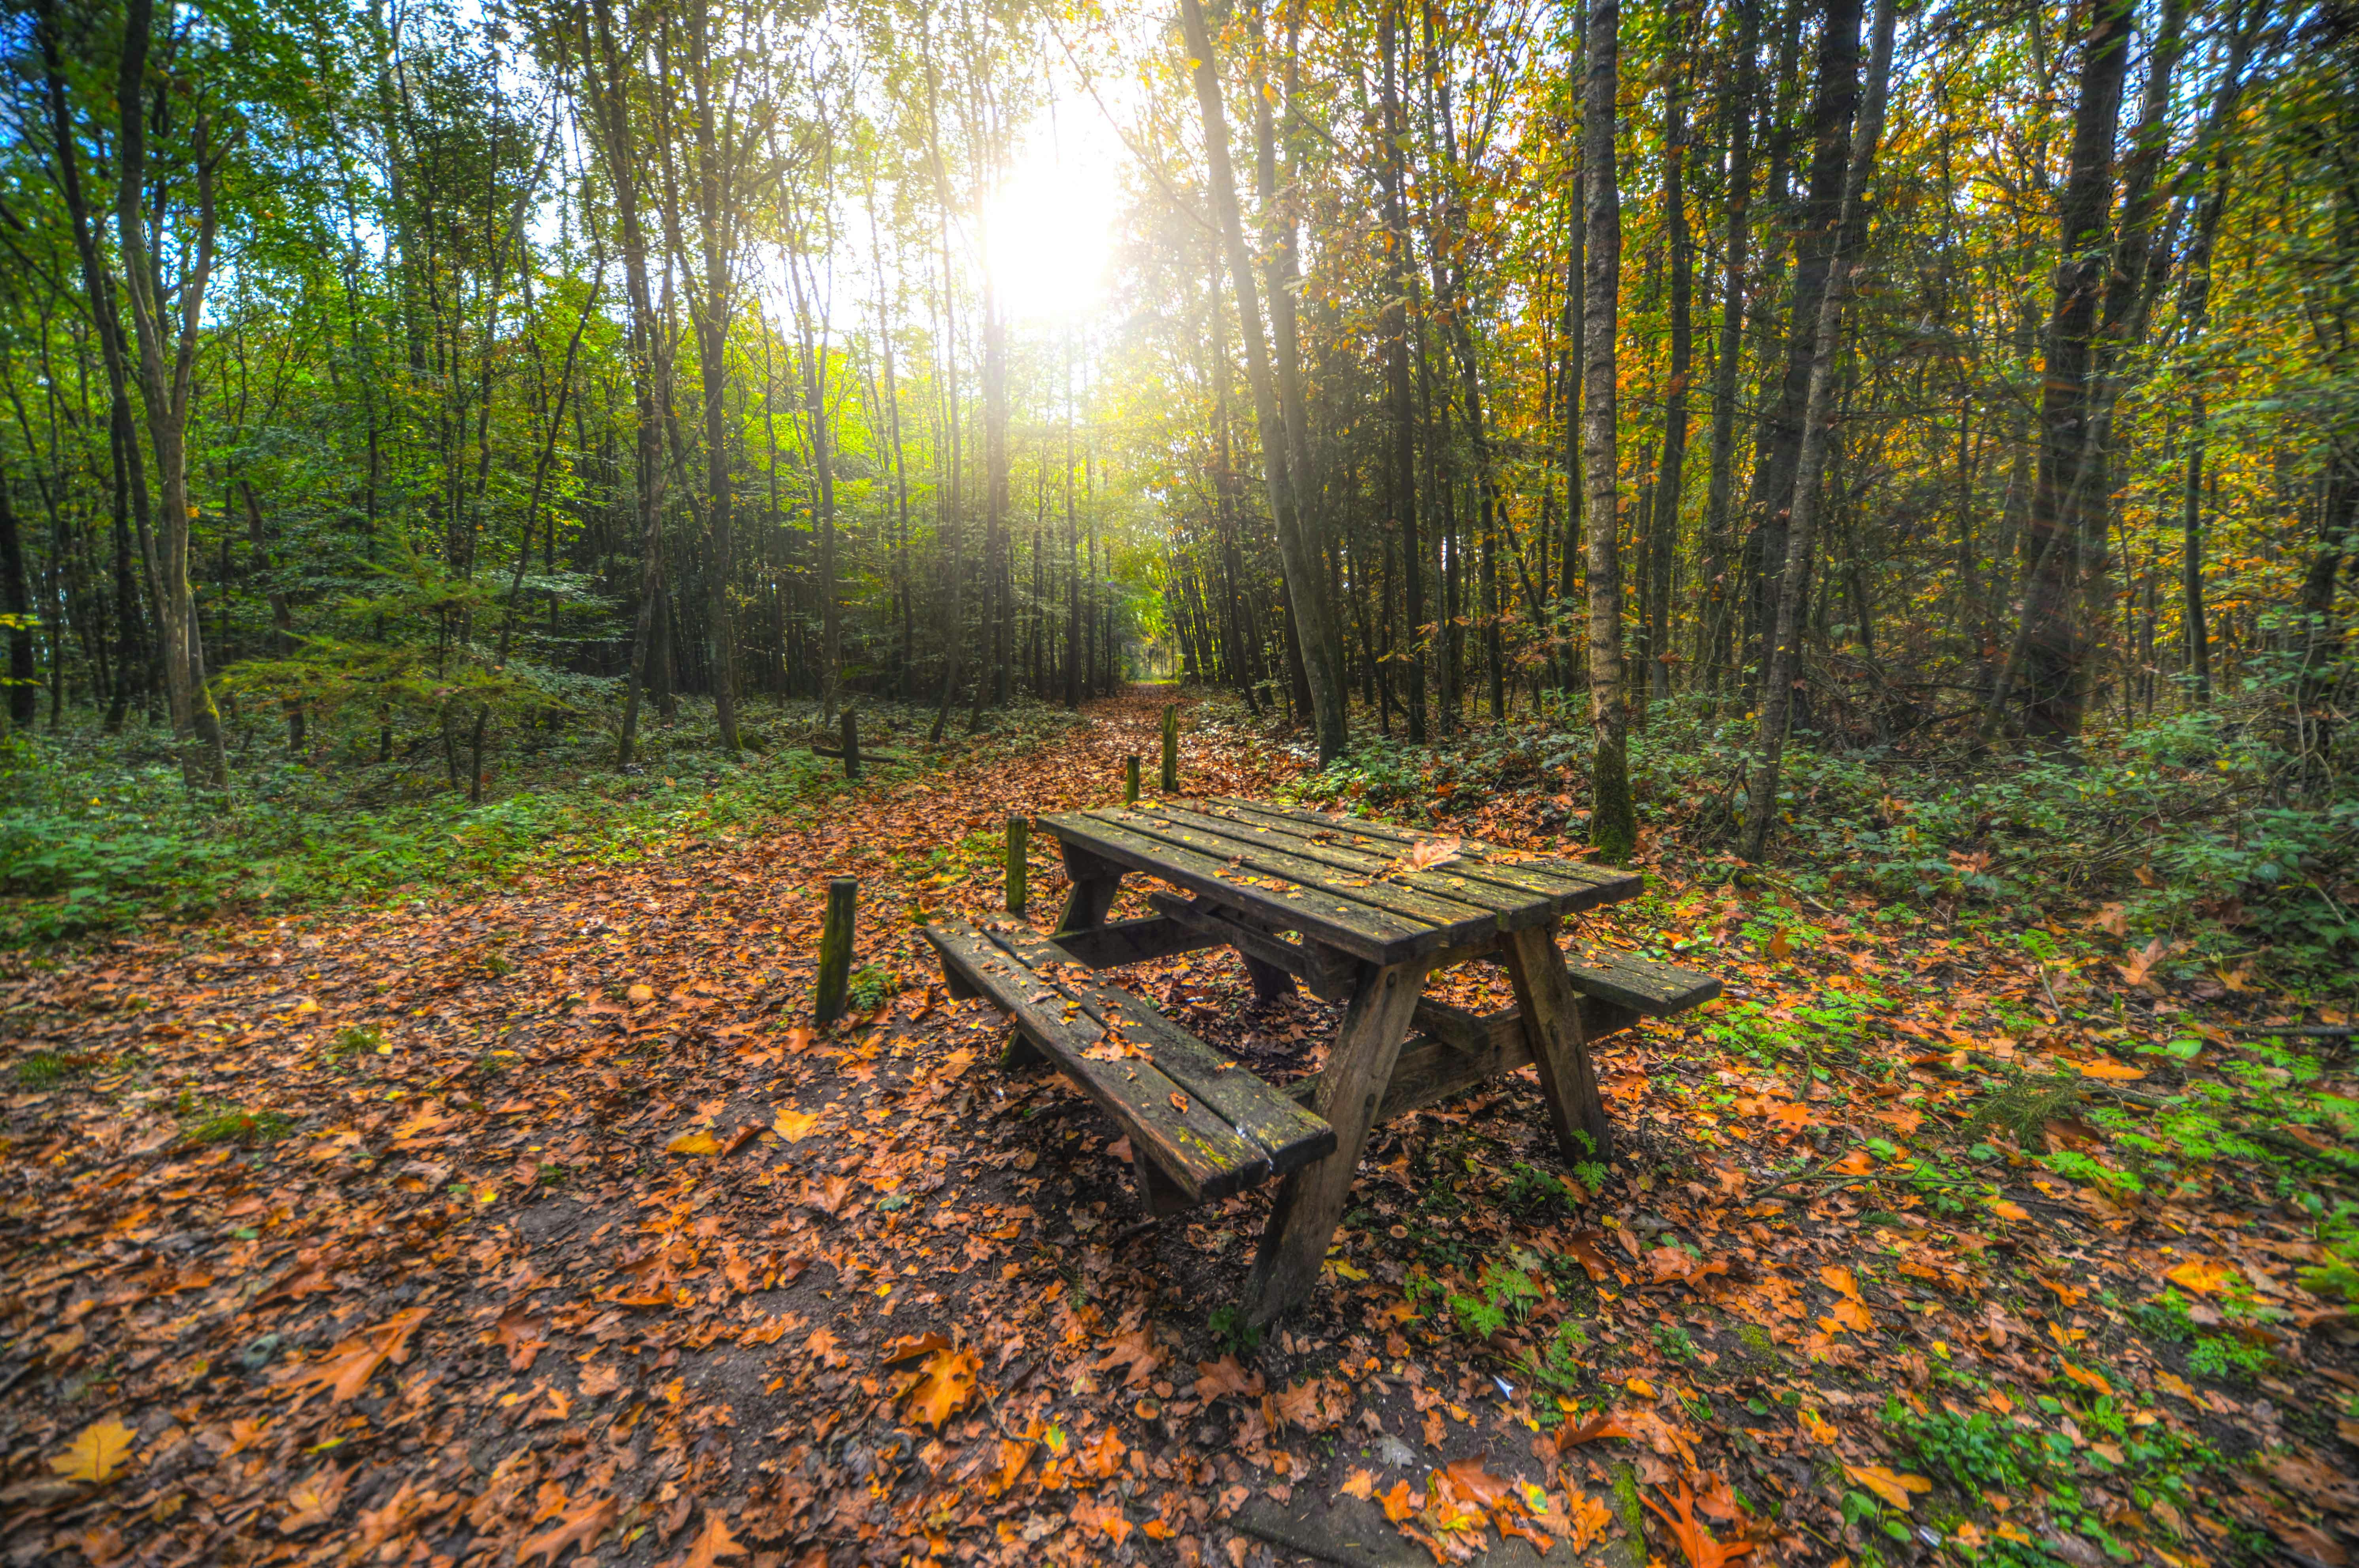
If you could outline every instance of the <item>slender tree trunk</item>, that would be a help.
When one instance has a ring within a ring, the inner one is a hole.
[[[1288,441],[1263,330],[1258,282],[1244,234],[1213,51],[1200,0],[1181,0],[1181,19],[1194,63],[1193,76],[1205,131],[1212,197],[1226,248],[1257,419],[1281,563],[1310,692],[1315,731],[1322,765],[1340,757],[1349,746],[1344,696],[1334,658],[1338,644],[1315,543],[1306,536],[1298,504],[1299,494],[1311,485],[1310,474],[1292,474]]]
[[[177,292],[178,323],[171,322],[158,290],[149,221],[142,203],[148,181],[145,143],[151,107],[147,77],[153,18],[152,0],[128,0],[117,87],[120,119],[116,149],[118,239],[138,350],[136,366],[161,492],[156,583],[168,693],[176,735],[183,741],[183,772],[191,789],[225,789],[228,782],[224,739],[217,709],[206,681],[201,639],[190,573],[189,545],[195,508],[189,489],[185,451],[199,335],[215,237],[214,183],[220,153],[211,146],[208,123],[201,116],[194,129],[197,201],[194,238]]]
[[[1766,676],[1754,758],[1748,771],[1748,801],[1743,843],[1745,858],[1760,860],[1774,829],[1787,724],[1799,672],[1803,608],[1824,475],[1833,443],[1835,383],[1843,300],[1865,235],[1864,191],[1873,168],[1886,110],[1898,0],[1877,0],[1865,100],[1854,134],[1816,327],[1788,539],[1788,552],[1779,579],[1777,616]]]
[[[2025,586],[2023,656],[2020,668],[2027,732],[2043,746],[2069,746],[2081,733],[2088,701],[2093,637],[2082,593],[2083,578],[2104,550],[2104,506],[2089,466],[2097,451],[2094,343],[2109,269],[2108,242],[2114,190],[2114,149],[2135,8],[2132,0],[2095,0],[2082,43],[2084,55],[2065,187],[2060,203],[2060,247],[2040,407],[2041,445],[2027,541],[2034,568]]]
[[[1714,377],[1710,475],[1705,535],[1705,575],[1701,663],[1707,691],[1717,692],[1732,656],[1733,542],[1730,531],[1738,374],[1743,350],[1753,167],[1751,125],[1759,91],[1757,64],[1761,0],[1738,0],[1739,35],[1736,52],[1734,101],[1728,120],[1731,143],[1728,156],[1723,307]]]
[[[1388,282],[1384,321],[1386,369],[1390,412],[1386,497],[1401,546],[1401,572],[1406,626],[1394,658],[1399,667],[1409,743],[1420,746],[1428,742],[1424,641],[1425,607],[1416,472],[1416,408],[1410,367],[1408,249],[1410,234],[1405,201],[1402,141],[1406,134],[1397,84],[1397,0],[1386,0],[1379,19],[1384,122],[1381,176],[1386,206],[1386,268]]]
[[[1663,196],[1670,278],[1669,310],[1670,354],[1662,453],[1652,517],[1647,592],[1647,691],[1656,701],[1670,695],[1671,603],[1680,505],[1689,425],[1688,385],[1692,354],[1692,253],[1685,208],[1684,167],[1687,158],[1686,76],[1676,73],[1667,89]],[[1674,36],[1674,49],[1686,25],[1683,17]]]
[[[734,309],[734,282],[731,270],[738,218],[734,202],[736,152],[734,127],[723,122],[717,110],[710,42],[711,13],[708,0],[692,0],[686,9],[690,84],[693,101],[701,249],[703,272],[701,309],[696,311],[706,454],[706,521],[712,553],[706,568],[706,604],[717,727],[723,750],[734,755],[741,746],[736,709],[737,665],[733,593],[734,568],[730,441],[724,402],[728,379],[727,345]]]
[[[1588,528],[1589,676],[1594,745],[1590,841],[1609,863],[1627,863],[1636,847],[1635,813],[1627,773],[1627,709],[1623,686],[1623,596],[1618,546],[1618,493],[1616,345],[1622,237],[1614,138],[1620,0],[1594,0],[1589,19],[1583,136],[1586,228],[1582,430]]]

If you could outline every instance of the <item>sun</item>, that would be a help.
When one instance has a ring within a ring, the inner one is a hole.
[[[1016,321],[1066,321],[1087,319],[1103,303],[1121,197],[1115,155],[1069,119],[1060,136],[1039,133],[1027,143],[987,208],[986,259],[1004,310]]]

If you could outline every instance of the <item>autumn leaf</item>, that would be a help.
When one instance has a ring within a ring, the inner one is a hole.
[[[105,1485],[118,1473],[135,1440],[135,1433],[111,1415],[85,1427],[65,1452],[49,1461],[51,1471],[71,1480],[92,1485]]]
[[[1233,1355],[1214,1362],[1198,1363],[1199,1375],[1193,1385],[1193,1392],[1200,1400],[1209,1401],[1223,1396],[1258,1398],[1265,1387],[1260,1372],[1247,1374]]]
[[[1117,1337],[1096,1365],[1098,1371],[1124,1368],[1124,1382],[1126,1387],[1137,1388],[1145,1385],[1164,1358],[1161,1351],[1156,1347],[1150,1327],[1139,1326]]]
[[[951,1347],[950,1340],[938,1332],[929,1332],[922,1334],[897,1336],[888,1339],[884,1348],[883,1362],[888,1366],[923,1357]]]
[[[724,1516],[714,1508],[707,1508],[704,1527],[690,1546],[684,1568],[714,1568],[720,1558],[746,1556],[746,1549],[732,1536]]]
[[[1373,1473],[1365,1468],[1354,1468],[1338,1490],[1341,1494],[1364,1500],[1372,1500],[1375,1479]]]
[[[2148,1075],[2145,1071],[2130,1067],[2108,1058],[2099,1058],[2079,1063],[2078,1071],[2081,1076],[2102,1081],[2134,1082],[2145,1079]]]
[[[291,1511],[279,1521],[277,1528],[281,1534],[293,1535],[332,1521],[341,1504],[351,1472],[330,1464],[290,1487],[286,1496]]]
[[[1421,1499],[1411,1493],[1406,1480],[1397,1480],[1391,1490],[1381,1498],[1380,1503],[1386,1519],[1395,1524],[1398,1524],[1413,1517],[1421,1504]]]
[[[2147,986],[2152,984],[2151,970],[2170,952],[2170,944],[2164,938],[2157,937],[2141,951],[2116,966],[2125,979],[2132,986]]]
[[[779,1106],[776,1112],[774,1129],[783,1140],[790,1144],[799,1143],[812,1131],[821,1118],[821,1115]]]
[[[653,1000],[655,993],[651,987],[644,984],[635,984],[627,988],[625,995],[628,1001],[635,1004],[643,1004]]]
[[[2172,1282],[2197,1293],[2208,1294],[2219,1292],[2233,1276],[2232,1270],[2219,1265],[2191,1259],[2170,1269],[2166,1276]]]
[[[517,1550],[517,1568],[533,1557],[542,1557],[545,1563],[553,1564],[570,1544],[585,1555],[593,1548],[599,1536],[615,1524],[621,1512],[617,1498],[610,1497],[564,1511],[556,1528],[525,1541]]]
[[[1418,839],[1387,866],[1382,877],[1394,877],[1429,871],[1455,860],[1461,856],[1462,841],[1457,838],[1443,839]]]
[[[1641,1497],[1647,1507],[1665,1521],[1692,1568],[1716,1568],[1753,1550],[1752,1542],[1726,1543],[1716,1540],[1695,1516],[1693,1493],[1687,1481],[1680,1480],[1677,1494],[1663,1493],[1670,1498],[1671,1508],[1667,1508],[1654,1497]]]
[[[1601,1413],[1577,1428],[1569,1429],[1560,1433],[1556,1441],[1560,1450],[1610,1438],[1631,1439],[1636,1436],[1613,1413]]]
[[[970,1351],[941,1348],[928,1355],[919,1376],[906,1396],[911,1414],[938,1430],[948,1418],[964,1408],[972,1400],[977,1388],[978,1358]]]
[[[2103,1396],[2110,1396],[2113,1391],[2109,1381],[2100,1374],[2076,1366],[2069,1361],[2062,1361],[2059,1364],[2069,1379]]]
[[[1907,1511],[1912,1508],[1911,1493],[1930,1492],[1932,1482],[1922,1476],[1897,1473],[1882,1465],[1862,1466],[1846,1464],[1843,1467],[1858,1483],[1895,1508]]]
[[[669,1152],[694,1156],[711,1156],[719,1154],[720,1143],[708,1132],[697,1131],[676,1138],[667,1147]]]
[[[409,1308],[375,1328],[341,1342],[318,1361],[292,1367],[280,1374],[280,1381],[303,1399],[322,1388],[330,1389],[333,1402],[343,1403],[359,1395],[383,1365],[407,1361],[408,1340],[429,1314],[425,1308]]]

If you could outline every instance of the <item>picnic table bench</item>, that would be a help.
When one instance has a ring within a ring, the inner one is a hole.
[[[1071,888],[1056,932],[1045,938],[1012,919],[979,926],[946,919],[925,926],[954,996],[986,996],[1016,1021],[1021,1055],[1045,1057],[1082,1088],[1126,1134],[1142,1193],[1155,1214],[1228,1196],[1272,1177],[1281,1183],[1245,1293],[1248,1320],[1265,1324],[1310,1294],[1372,1127],[1527,1065],[1536,1065],[1555,1138],[1568,1162],[1607,1160],[1612,1135],[1587,1048],[1598,1037],[1710,1001],[1721,989],[1713,977],[1607,948],[1563,951],[1559,930],[1567,917],[1638,895],[1637,874],[1266,802],[1218,799],[1160,801],[1048,816],[1038,824],[1058,839]],[[1273,1086],[1096,972],[1217,945],[1234,948],[1265,1000],[1299,986],[1346,1009],[1322,1072],[1285,1090]],[[1423,996],[1429,975],[1467,962],[1504,964],[1517,1005],[1484,1016]],[[1168,885],[1147,891],[1150,918],[1107,919],[1125,877],[1135,873]]]

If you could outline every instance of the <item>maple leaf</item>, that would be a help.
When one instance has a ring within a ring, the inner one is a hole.
[[[1676,1515],[1652,1497],[1642,1497],[1642,1501],[1666,1523],[1692,1568],[1716,1568],[1753,1550],[1752,1542],[1726,1543],[1717,1541],[1694,1516],[1695,1498],[1689,1484],[1681,1479],[1676,1495],[1666,1493],[1678,1511]]]
[[[1635,1439],[1636,1433],[1625,1428],[1613,1413],[1601,1413],[1576,1429],[1570,1429],[1560,1433],[1557,1439],[1558,1448],[1562,1449],[1608,1438]]]
[[[72,1481],[92,1485],[105,1485],[118,1473],[133,1444],[136,1433],[111,1415],[85,1427],[64,1453],[49,1460],[51,1471]]]
[[[2133,986],[2147,986],[2154,984],[2150,971],[2170,953],[2170,945],[2165,938],[2157,937],[2139,952],[2116,966],[2126,982]]]
[[[833,1175],[806,1188],[802,1201],[810,1207],[832,1217],[839,1215],[851,1199],[855,1189],[853,1180],[848,1176]]]
[[[1931,1482],[1924,1477],[1898,1473],[1881,1465],[1860,1466],[1844,1464],[1843,1468],[1854,1479],[1892,1506],[1907,1512],[1912,1508],[1911,1494],[1931,1490]]]
[[[821,1118],[820,1115],[781,1107],[777,1109],[774,1128],[782,1139],[790,1144],[799,1143],[812,1131]]]
[[[707,1508],[704,1528],[691,1543],[684,1568],[714,1568],[720,1558],[746,1556],[746,1549],[732,1536],[724,1517],[716,1510]]]
[[[1163,1355],[1155,1345],[1151,1330],[1140,1325],[1117,1337],[1096,1365],[1098,1370],[1110,1370],[1118,1367],[1126,1367],[1123,1380],[1127,1388],[1142,1387],[1164,1360]]]
[[[1379,1500],[1387,1519],[1396,1524],[1399,1524],[1413,1517],[1422,1504],[1421,1497],[1412,1494],[1406,1480],[1397,1480],[1392,1489]]]
[[[919,1377],[905,1396],[913,1415],[939,1430],[944,1421],[964,1408],[972,1399],[977,1388],[978,1358],[970,1351],[943,1348],[933,1351],[924,1361]]]
[[[554,1564],[568,1545],[576,1546],[584,1556],[592,1550],[600,1535],[616,1523],[620,1513],[619,1500],[611,1497],[564,1512],[557,1528],[525,1541],[516,1552],[518,1568],[530,1558],[541,1557],[547,1564]]]
[[[288,1368],[278,1379],[301,1398],[326,1388],[336,1403],[346,1402],[359,1394],[385,1364],[407,1362],[408,1340],[429,1314],[425,1308],[408,1308],[383,1324],[341,1342],[318,1361]]]
[[[1216,1398],[1231,1395],[1245,1398],[1256,1398],[1263,1392],[1264,1383],[1259,1372],[1247,1374],[1233,1355],[1216,1361],[1198,1364],[1199,1377],[1194,1381],[1193,1391],[1198,1399],[1208,1402]]]
[[[1364,1468],[1354,1468],[1339,1489],[1341,1493],[1364,1500],[1372,1500],[1375,1478],[1372,1472]]]
[[[1614,1514],[1605,1504],[1584,1491],[1575,1488],[1569,1501],[1567,1515],[1571,1531],[1573,1549],[1577,1554],[1586,1552],[1590,1545],[1614,1521]]]
[[[1460,858],[1462,842],[1457,838],[1437,840],[1419,839],[1386,867],[1379,879],[1396,877],[1428,871]]]
[[[281,1534],[293,1535],[332,1521],[342,1501],[351,1472],[329,1465],[290,1487],[286,1497],[291,1510],[277,1526]]]
[[[884,1348],[883,1361],[887,1366],[922,1357],[951,1347],[951,1342],[939,1332],[929,1332],[920,1335],[897,1336],[887,1341]]]

